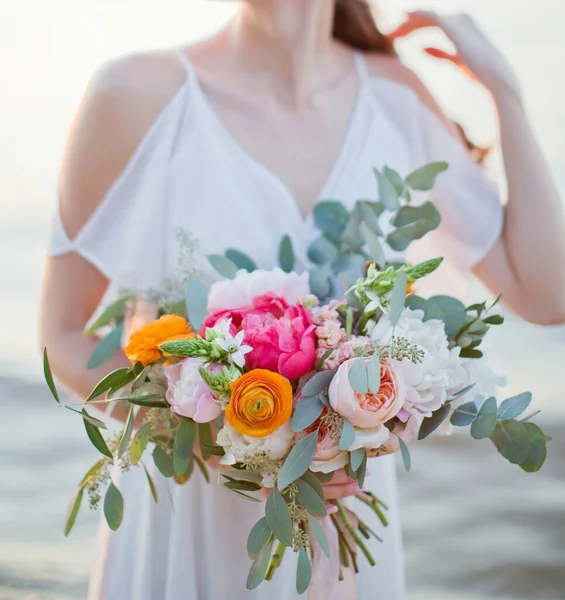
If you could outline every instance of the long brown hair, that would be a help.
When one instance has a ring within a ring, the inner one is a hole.
[[[333,37],[351,47],[367,53],[378,53],[396,57],[394,46],[379,29],[375,20],[375,15],[368,0],[334,0],[335,7],[334,12]],[[479,164],[483,163],[491,148],[483,148],[478,146],[471,141],[460,124],[455,123],[464,142],[473,159]]]

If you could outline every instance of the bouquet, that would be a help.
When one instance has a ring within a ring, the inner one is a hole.
[[[103,457],[86,473],[69,508],[65,532],[71,529],[86,491],[93,506],[101,501],[101,487],[105,484],[104,513],[111,529],[120,527],[125,501],[107,473],[112,464],[143,467],[156,502],[156,488],[143,461],[150,452],[158,471],[183,485],[197,467],[209,480],[208,462],[219,462],[218,478],[227,490],[258,503],[265,494],[265,514],[250,531],[246,546],[252,564],[246,585],[250,590],[272,577],[288,547],[298,554],[296,587],[299,594],[309,589],[313,571],[328,560],[330,577],[341,579],[346,568],[357,571],[359,552],[372,565],[376,564],[364,541],[378,535],[375,525],[358,519],[353,500],[370,506],[379,525],[386,526],[386,504],[363,487],[368,461],[399,451],[407,471],[411,466],[409,446],[414,439],[423,439],[449,421],[452,426],[469,426],[473,439],[490,438],[504,458],[530,472],[538,470],[545,461],[547,436],[527,417],[519,419],[532,400],[529,392],[499,402],[483,385],[490,372],[479,347],[490,326],[502,324],[503,318],[484,302],[467,307],[452,296],[419,297],[416,293],[418,282],[441,266],[441,257],[416,264],[386,262],[383,243],[398,252],[439,225],[439,215],[431,202],[412,206],[411,192],[428,190],[446,165],[438,163],[421,168],[404,179],[389,168],[376,172],[380,201],[359,201],[351,212],[338,202],[322,202],[316,207],[315,218],[321,233],[308,250],[314,268],[300,275],[295,272],[291,238],[284,238],[280,247],[280,268],[259,271],[250,258],[232,249],[208,259],[224,278],[208,287],[195,275],[186,282],[186,302],[135,331],[124,348],[133,366],[112,372],[97,385],[86,402],[128,402],[129,415],[120,437],[107,441],[100,432],[106,425],[81,408],[87,434]],[[107,340],[119,330],[128,298],[122,298],[100,317],[92,330],[114,323],[115,328],[99,342],[97,360],[116,351]],[[359,485],[351,501],[324,499],[324,487],[340,469]],[[56,399],[60,401],[45,352],[45,378]],[[139,406],[147,410],[141,427],[134,433],[134,419]],[[382,219],[390,221],[392,228],[385,236]]]

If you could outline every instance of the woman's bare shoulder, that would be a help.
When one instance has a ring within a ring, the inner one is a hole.
[[[186,80],[186,73],[177,54],[173,50],[132,54],[115,59],[102,65],[91,78],[72,124],[67,140],[60,177],[60,192],[61,214],[70,237],[76,234],[123,170],[152,123],[180,89]]]

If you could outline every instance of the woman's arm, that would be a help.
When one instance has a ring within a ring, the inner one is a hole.
[[[522,317],[532,322],[542,324],[557,324],[565,322],[565,224],[561,202],[546,162],[536,140],[524,109],[516,78],[504,59],[467,15],[441,17],[433,12],[419,12],[409,14],[407,20],[391,36],[394,40],[424,27],[438,27],[444,31],[456,48],[456,53],[452,54],[433,48],[425,49],[431,56],[453,62],[467,74],[480,81],[492,94],[500,120],[501,142],[508,183],[508,200],[503,231],[500,239],[486,257],[474,268],[474,272],[493,292],[503,291],[505,303]]]
[[[70,132],[64,156],[60,178],[60,208],[61,218],[69,237],[74,238],[122,171],[151,123],[184,81],[184,72],[172,55],[152,54],[129,57],[104,66],[89,85]],[[80,397],[86,397],[101,378],[110,371],[129,364],[124,354],[118,354],[102,366],[93,370],[86,369],[88,360],[96,341],[85,336],[84,327],[100,302],[109,282],[93,265],[75,252],[63,256],[47,258],[44,275],[41,309],[41,341],[47,348],[54,373],[66,387]]]

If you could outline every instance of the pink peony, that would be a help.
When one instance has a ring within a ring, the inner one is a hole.
[[[204,365],[204,360],[199,358],[188,358],[178,363],[164,368],[168,383],[168,388],[166,394],[166,398],[174,412],[182,416],[194,419],[195,422],[206,423],[212,421],[221,414],[221,408],[212,392],[200,375],[199,368]]]
[[[349,380],[349,372],[356,360],[364,360],[368,362],[369,358],[349,359],[339,367],[329,387],[329,400],[333,409],[355,427],[364,428],[374,428],[384,424],[395,416],[403,406],[406,395],[406,387],[401,371],[393,367],[393,361],[388,361],[381,363],[380,378],[380,390],[376,393],[359,394],[353,388]]]
[[[254,297],[252,308],[220,312],[210,316],[205,322],[204,327],[212,327],[217,323],[225,319],[230,319],[235,330],[244,330],[244,344],[251,346],[252,350],[246,356],[246,366],[251,369],[262,368],[277,372],[290,380],[297,379],[314,369],[316,356],[316,342],[315,327],[312,323],[309,311],[301,305],[289,305],[284,298],[270,294]]]

